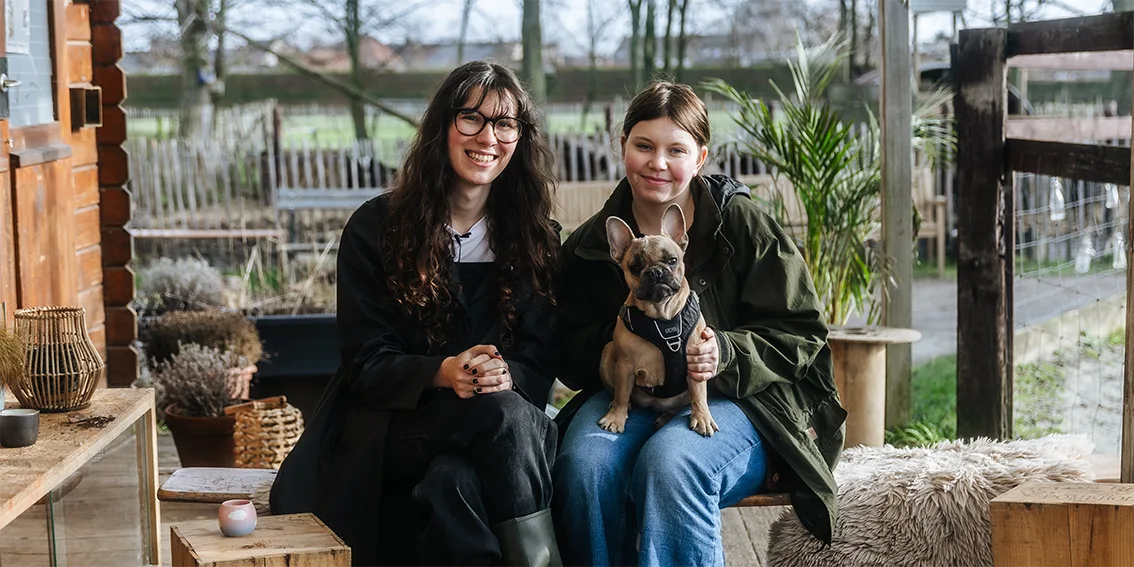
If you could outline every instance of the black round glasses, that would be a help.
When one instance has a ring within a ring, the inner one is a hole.
[[[489,118],[477,110],[464,108],[457,110],[454,122],[459,133],[468,136],[477,136],[490,122],[493,126],[493,132],[498,141],[502,143],[512,143],[517,141],[521,135],[522,127],[521,121],[516,118],[505,116],[494,118]]]

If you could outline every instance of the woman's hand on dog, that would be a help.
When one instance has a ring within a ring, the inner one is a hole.
[[[714,331],[707,325],[701,333],[702,343],[686,347],[688,376],[701,383],[714,377],[717,373],[719,361],[719,348]]]
[[[448,357],[443,361],[434,378],[434,386],[454,389],[459,397],[466,399],[477,395],[512,389],[512,383],[507,364],[503,359],[495,345],[477,345],[455,356]]]

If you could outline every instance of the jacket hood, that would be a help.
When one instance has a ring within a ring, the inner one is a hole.
[[[618,216],[629,208],[629,203],[632,198],[629,180],[624,177],[614,190],[600,211],[578,228],[585,236],[580,243],[577,253],[589,259],[609,255],[609,246],[606,240],[605,220],[611,216]],[[700,181],[702,188],[707,195],[702,195],[699,201],[703,203],[708,195],[716,208],[709,220],[713,231],[719,230],[722,220],[722,212],[730,199],[738,195],[751,198],[751,191],[748,186],[724,174],[710,174],[697,177],[694,182]],[[698,212],[698,219],[702,219],[702,213]]]

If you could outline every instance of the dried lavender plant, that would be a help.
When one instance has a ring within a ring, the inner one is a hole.
[[[224,408],[234,402],[230,395],[230,369],[238,365],[236,355],[211,348],[189,343],[180,345],[180,351],[167,362],[159,363],[152,369],[152,377],[160,407],[176,406],[178,415],[197,417],[218,417],[223,415]]]
[[[163,313],[167,311],[190,310],[200,310],[224,305],[224,286],[222,274],[205,260],[191,257],[174,260],[162,258],[140,270],[138,276],[138,302],[142,310],[153,313]]]
[[[178,352],[181,344],[192,343],[233,353],[238,356],[237,365],[242,367],[260,362],[263,358],[262,342],[255,325],[242,314],[218,309],[209,309],[202,311],[175,311],[166,313],[153,321],[140,333],[146,357],[154,363],[167,361]]]

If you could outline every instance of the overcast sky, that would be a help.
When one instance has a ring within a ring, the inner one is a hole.
[[[314,41],[332,42],[340,39],[310,19],[296,18],[294,9],[264,8],[264,0],[239,0],[245,4],[234,9],[233,24],[252,36],[262,39],[290,34],[301,45]],[[462,0],[432,0],[412,18],[413,25],[403,30],[392,30],[379,39],[392,43],[402,42],[408,36],[420,42],[453,41],[458,37]],[[559,44],[561,50],[570,54],[586,53],[586,0],[543,0],[544,40]],[[468,31],[469,41],[516,40],[520,37],[521,0],[476,0]],[[608,22],[597,50],[601,53],[611,53],[628,31],[626,0],[599,0],[595,2],[600,19]],[[721,28],[733,6],[743,0],[689,0],[692,33],[710,33]],[[1086,14],[1097,14],[1110,6],[1110,0],[1062,0],[1059,6],[1047,6],[1042,14],[1045,19],[1075,16],[1077,11]],[[173,25],[141,23],[123,26],[127,50],[145,50],[153,34],[173,34]],[[127,17],[142,15],[173,16],[173,0],[123,0],[123,10]],[[948,14],[927,14],[919,18],[919,38],[924,41],[952,29],[952,16]],[[968,0],[969,9],[964,17],[969,27],[987,27],[991,5],[1002,5],[996,0]],[[372,0],[391,6],[412,5],[416,0]],[[803,0],[815,5],[829,4],[835,10],[837,0]],[[321,0],[330,6],[335,0]]]

